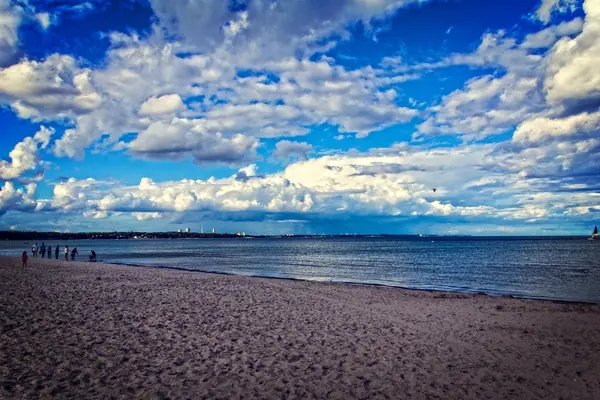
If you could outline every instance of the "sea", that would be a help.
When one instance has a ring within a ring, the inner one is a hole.
[[[600,303],[600,242],[592,242],[584,238],[561,238],[401,237],[384,237],[254,238],[247,237],[234,239],[207,239],[83,240],[60,242],[48,241],[45,245],[77,247],[79,252],[78,260],[87,260],[92,249],[97,253],[99,261],[128,265],[170,268],[251,276],[389,286],[416,289],[512,296],[521,298]],[[33,241],[1,241],[0,255],[20,255],[24,249],[30,252]]]

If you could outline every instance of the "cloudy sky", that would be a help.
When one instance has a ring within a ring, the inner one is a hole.
[[[158,231],[184,228],[253,233],[445,233],[488,235],[588,235],[600,214],[600,0],[226,0],[0,0],[0,229],[81,231],[132,230]]]

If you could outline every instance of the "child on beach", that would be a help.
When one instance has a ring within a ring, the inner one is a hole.
[[[69,252],[69,248],[67,244],[64,249],[64,255],[65,261],[68,261]]]
[[[23,251],[22,258],[22,267],[26,267],[27,266],[28,256],[26,251]]]

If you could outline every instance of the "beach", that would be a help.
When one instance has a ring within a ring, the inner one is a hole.
[[[32,259],[24,269],[18,257],[0,257],[0,398],[293,398],[327,398],[502,399],[507,398],[600,399],[600,305],[527,300],[481,295],[406,290],[395,288],[259,278],[93,263]]]

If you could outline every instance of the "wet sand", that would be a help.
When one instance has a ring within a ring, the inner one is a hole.
[[[522,300],[475,295],[414,291],[391,288],[241,277],[136,267],[30,259],[30,265],[23,270],[17,257],[0,257],[0,398],[50,398],[328,398],[503,399],[507,398],[546,399],[600,399],[600,306]]]

